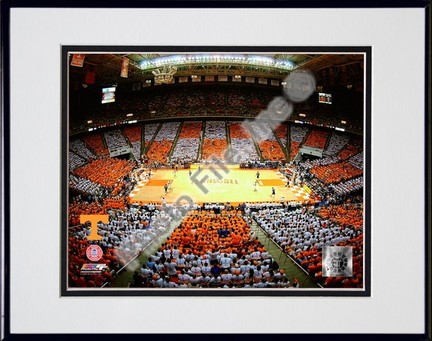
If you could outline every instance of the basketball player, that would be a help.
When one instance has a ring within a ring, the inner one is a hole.
[[[275,189],[276,188],[272,187],[272,195],[271,193],[272,198],[275,198]]]
[[[260,177],[260,173],[258,170],[256,174],[256,178],[258,181]]]

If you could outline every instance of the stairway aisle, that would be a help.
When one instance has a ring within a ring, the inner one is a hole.
[[[254,222],[253,222],[251,226],[251,230],[255,233],[260,241],[277,262],[280,268],[284,270],[291,284],[293,280],[296,277],[300,284],[300,288],[318,288],[319,286],[293,261],[284,253],[281,250],[271,239],[267,237],[263,230]]]

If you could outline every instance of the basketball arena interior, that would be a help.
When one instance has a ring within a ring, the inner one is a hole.
[[[64,271],[68,290],[103,290],[117,288],[142,290],[234,290],[238,289],[286,291],[340,289],[365,290],[364,177],[365,123],[365,55],[361,53],[201,53],[156,53],[84,52],[68,53],[67,90],[67,188],[66,267]],[[329,265],[323,255],[327,247],[350,247],[349,267],[342,254]],[[344,275],[336,272],[344,267],[350,271]]]

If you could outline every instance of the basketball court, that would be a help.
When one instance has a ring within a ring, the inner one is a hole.
[[[129,197],[130,202],[139,204],[154,203],[161,203],[164,197],[167,203],[173,203],[182,196],[189,196],[196,204],[209,203],[222,203],[229,202],[234,205],[245,202],[272,202],[307,201],[311,198],[307,190],[298,186],[285,187],[286,179],[282,174],[274,170],[259,170],[260,174],[259,179],[255,187],[257,169],[239,169],[239,166],[228,169],[217,168],[191,169],[192,175],[189,174],[189,170],[180,170],[176,172],[170,169],[161,169],[153,171],[150,179],[142,179],[131,193]],[[164,185],[172,180],[171,189],[165,194]],[[272,196],[272,187],[275,187],[275,196]]]

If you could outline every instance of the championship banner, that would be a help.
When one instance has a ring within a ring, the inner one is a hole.
[[[122,62],[121,71],[121,75],[119,75],[123,78],[128,78],[128,73],[129,59],[127,57],[123,57]]]
[[[253,77],[246,77],[245,79],[246,83],[255,83],[255,78]]]
[[[259,78],[258,81],[259,84],[263,84],[267,85],[267,79],[263,78]]]
[[[187,83],[188,81],[188,77],[179,77],[179,83]]]
[[[213,82],[214,80],[214,76],[205,76],[205,82]]]
[[[190,78],[192,79],[192,82],[201,82],[201,76],[198,76]]]
[[[85,54],[73,54],[71,62],[71,66],[82,67],[83,67],[84,63]]]
[[[218,81],[223,82],[227,82],[228,80],[228,76],[218,76]]]
[[[274,86],[279,86],[279,80],[271,80],[271,85]]]

